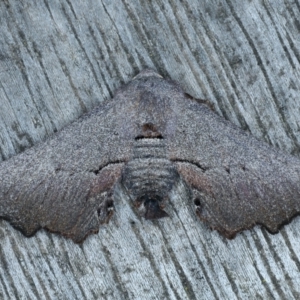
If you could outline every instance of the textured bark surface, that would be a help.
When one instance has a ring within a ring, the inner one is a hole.
[[[146,67],[154,68],[159,73],[178,81],[188,93],[197,98],[208,99],[216,107],[216,112],[259,138],[289,153],[300,156],[299,114],[300,16],[300,3],[296,1],[237,1],[202,1],[200,5],[195,1],[106,1],[24,1],[1,1],[0,6],[1,33],[0,40],[0,152],[3,161],[45,139],[103,101],[111,98],[116,89]],[[127,199],[120,194],[116,215],[107,226],[102,227],[98,235],[93,235],[81,246],[55,235],[42,231],[32,238],[26,238],[4,221],[0,221],[0,298],[47,299],[156,299],[225,299],[298,299],[300,294],[299,217],[274,236],[258,228],[239,234],[233,241],[228,241],[195,220],[186,205],[179,205],[185,196],[180,188],[174,196],[178,211],[166,222],[162,219],[155,222],[139,219],[126,208]]]

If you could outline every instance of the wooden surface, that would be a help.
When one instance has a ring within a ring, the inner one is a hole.
[[[0,156],[4,160],[45,139],[103,101],[110,101],[116,89],[146,67],[151,67],[164,76],[179,81],[186,91],[195,97],[207,99],[215,105],[216,112],[273,145],[300,157],[299,133],[300,111],[300,2],[291,0],[175,1],[91,1],[28,1],[6,0],[0,2]],[[0,221],[0,299],[300,299],[300,217],[285,227],[276,236],[259,227],[238,235],[234,240],[228,241],[197,220],[186,200],[174,194],[174,212],[171,218],[153,222],[140,219],[130,210],[124,197],[117,198],[116,213],[110,223],[80,246],[61,237],[42,231],[32,238],[26,238],[4,221]]]

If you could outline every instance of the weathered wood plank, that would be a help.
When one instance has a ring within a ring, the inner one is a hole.
[[[213,1],[89,1],[22,1],[9,0],[0,2],[0,152],[2,161],[43,140],[101,102],[110,100],[116,88],[133,77],[140,70],[146,67],[154,68],[163,75],[179,81],[194,97],[209,99],[215,105],[217,113],[250,131],[257,137],[300,157],[299,112],[300,66],[300,2],[291,0]],[[99,234],[91,237],[80,247],[58,236],[42,232],[28,240],[4,221],[0,221],[0,299],[7,299],[195,299],[298,299],[300,294],[299,217],[274,236],[259,228],[241,234],[232,241],[226,240],[197,221],[184,196],[179,191],[173,196],[174,210],[171,218],[155,222],[141,220],[132,212],[125,195],[120,195],[116,205],[116,214],[110,224],[101,228]]]

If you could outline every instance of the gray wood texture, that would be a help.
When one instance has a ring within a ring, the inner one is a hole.
[[[116,89],[146,67],[153,68],[162,75],[178,81],[194,97],[207,99],[214,104],[217,113],[276,147],[300,157],[300,99],[300,2],[291,0],[163,1],[82,1],[25,1],[7,0],[0,3],[0,156],[4,160],[45,139],[103,101],[110,101]],[[227,240],[197,220],[179,193],[174,196],[174,215],[170,218],[154,221],[147,221],[136,217],[126,204],[127,199],[120,195],[116,207],[116,213],[108,225],[102,227],[97,235],[91,235],[81,247],[59,236],[42,231],[32,238],[26,238],[5,221],[0,221],[0,299],[300,299],[300,217],[296,218],[275,236],[258,227],[240,234],[232,241]]]

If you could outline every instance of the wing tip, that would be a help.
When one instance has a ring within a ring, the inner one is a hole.
[[[296,212],[290,217],[288,217],[282,221],[279,222],[270,226],[269,224],[261,222],[256,222],[248,226],[244,226],[237,229],[231,230],[223,228],[219,226],[209,224],[209,221],[202,218],[197,214],[200,220],[202,221],[209,226],[211,230],[216,230],[220,234],[226,238],[230,240],[234,239],[239,234],[245,231],[250,230],[257,226],[260,226],[262,230],[262,228],[266,229],[269,234],[274,235],[278,234],[284,226],[290,224],[295,218],[300,216],[300,212]]]

